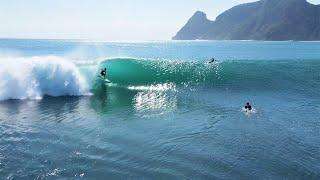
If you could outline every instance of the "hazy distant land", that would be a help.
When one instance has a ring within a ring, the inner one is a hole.
[[[256,2],[238,5],[224,12],[217,17],[215,21],[208,20],[206,14],[200,11],[196,12],[189,20],[185,26],[172,38],[175,40],[257,40],[268,40],[272,41],[293,40],[305,40],[307,41],[320,40],[320,6],[311,4],[304,0],[261,0]]]

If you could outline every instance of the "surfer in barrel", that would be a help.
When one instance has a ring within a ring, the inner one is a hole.
[[[106,79],[106,75],[107,71],[106,70],[108,69],[105,68],[103,69],[102,69],[100,73],[101,77],[104,77],[102,78]]]

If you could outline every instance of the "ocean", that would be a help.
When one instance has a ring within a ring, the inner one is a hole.
[[[320,179],[320,42],[296,42],[222,41],[161,41],[139,42],[98,42],[79,40],[46,40],[0,39],[0,179],[250,179]],[[112,83],[106,83],[98,77],[102,68],[107,68],[107,77]],[[254,111],[244,113],[243,108],[248,101],[252,104]],[[218,60],[212,64],[207,63],[213,57]]]

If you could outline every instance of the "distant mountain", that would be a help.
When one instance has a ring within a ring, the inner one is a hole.
[[[191,17],[187,23],[173,38],[175,40],[194,40],[198,39],[203,40],[320,40],[320,6],[311,4],[304,0],[260,0],[261,1],[236,6],[226,11],[217,17],[215,21],[208,20],[205,13],[198,11]]]

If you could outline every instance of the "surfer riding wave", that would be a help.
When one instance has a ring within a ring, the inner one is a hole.
[[[103,79],[106,79],[107,71],[106,73],[106,68],[105,68],[101,70],[100,75]]]

